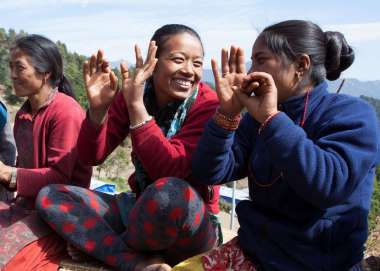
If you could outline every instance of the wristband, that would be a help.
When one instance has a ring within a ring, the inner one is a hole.
[[[153,117],[149,115],[147,119],[140,123],[134,125],[130,125],[129,128],[131,130],[133,130],[143,126],[153,119]]]
[[[239,114],[235,116],[231,117],[229,117],[219,111],[219,109],[218,108],[213,116],[213,118],[214,122],[220,127],[230,131],[233,131],[237,129],[239,125],[241,117],[241,115]]]

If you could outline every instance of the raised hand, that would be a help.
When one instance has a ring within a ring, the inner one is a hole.
[[[123,62],[120,66],[122,77],[122,90],[126,104],[128,108],[131,126],[145,121],[148,117],[148,114],[143,103],[144,87],[145,82],[152,74],[158,60],[155,58],[157,47],[154,41],[151,41],[149,45],[147,57],[145,61],[143,60],[140,49],[137,45],[135,46],[136,64],[136,68],[133,76],[130,76],[127,64]]]
[[[240,101],[234,93],[236,89],[240,88],[244,77],[246,76],[244,58],[244,53],[243,49],[232,46],[231,47],[229,56],[227,49],[222,49],[221,55],[222,71],[222,75],[219,74],[217,61],[213,59],[211,60],[212,68],[216,85],[216,90],[220,103],[220,109],[222,113],[230,116],[234,116],[240,113],[243,107]]]
[[[102,50],[98,50],[97,55],[92,55],[90,61],[86,61],[83,66],[83,76],[85,84],[86,91],[89,103],[89,107],[90,117],[93,122],[100,125],[104,120],[108,109],[117,91],[117,79],[116,75],[112,72],[108,62],[104,58],[104,54]]]
[[[244,77],[242,84],[242,87],[235,91],[239,99],[240,103],[246,107],[250,115],[260,123],[262,123],[269,117],[277,112],[278,112],[277,103],[277,89],[273,78],[270,74],[263,72],[253,72]]]

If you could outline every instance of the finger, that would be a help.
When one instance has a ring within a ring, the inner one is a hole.
[[[120,68],[122,79],[123,80],[127,79],[128,77],[129,79],[129,71],[127,62],[123,61],[125,62],[123,62],[120,64]]]
[[[222,76],[227,75],[225,74],[229,73],[228,58],[228,52],[227,50],[223,48],[221,52],[221,62]]]
[[[262,78],[258,77],[257,78],[253,77],[253,75],[252,73],[243,77],[242,83],[241,85],[243,89],[247,88],[250,84],[257,84],[258,86],[260,85],[264,85],[264,82]]]
[[[147,64],[149,64],[146,68],[144,73],[144,77],[143,79],[145,80],[149,78],[151,76],[152,76],[154,70],[158,60],[159,59],[155,58],[150,62]]]
[[[116,91],[118,86],[118,79],[114,72],[112,71],[111,71],[109,76],[110,80],[110,86],[112,90]]]
[[[86,85],[87,85],[88,81],[89,83],[90,77],[90,66],[88,61],[85,61],[83,65],[83,79]]]
[[[243,80],[243,84],[247,84],[247,82],[253,81],[257,81],[261,84],[266,85],[275,85],[273,78],[269,73],[261,72],[252,72],[244,77]]]
[[[218,68],[218,64],[216,60],[215,59],[211,59],[212,72],[213,72],[215,83],[217,87],[220,83],[220,76]]]
[[[232,89],[234,93],[238,99],[241,104],[245,107],[247,107],[247,102],[249,98],[249,95],[245,94],[247,93],[242,92],[242,89],[237,88],[239,87],[233,86]]]
[[[97,59],[95,55],[92,55],[90,59],[90,76],[92,76],[95,72],[96,74],[96,65]]]
[[[237,68],[236,72],[241,73],[246,73],[245,61],[244,56],[244,51],[243,49],[239,47],[236,54],[237,62],[236,68]]]
[[[105,73],[109,73],[111,72],[111,68],[109,62],[107,60],[103,60],[101,67],[101,71]]]
[[[229,72],[231,73],[235,73],[236,71],[236,60],[237,54],[236,56],[237,50],[235,46],[231,46],[230,51],[229,61],[228,66],[229,64]]]
[[[145,63],[145,65],[149,63],[153,63],[156,55],[157,47],[155,44],[155,41],[151,41],[149,45],[147,57]]]
[[[102,71],[103,60],[104,58],[104,54],[103,50],[99,49],[97,53],[96,64],[96,71]]]
[[[136,68],[139,68],[143,66],[143,60],[142,56],[141,51],[138,45],[136,43],[135,48],[136,64]]]
[[[260,83],[257,81],[251,81],[250,83],[245,86],[242,87],[240,91],[248,95],[248,96],[252,96],[254,93],[254,91],[260,87]]]

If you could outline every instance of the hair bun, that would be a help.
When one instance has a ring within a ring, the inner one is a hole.
[[[342,33],[338,32],[327,31],[325,32],[326,44],[326,56],[325,60],[326,74],[326,78],[329,80],[335,80],[339,78],[342,71],[346,70],[347,68],[351,66],[353,62],[355,57],[353,49],[349,46]]]

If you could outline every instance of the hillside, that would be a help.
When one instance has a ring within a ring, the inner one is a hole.
[[[368,81],[362,81],[355,79],[346,79],[344,84],[340,92],[346,94],[358,97],[362,96],[362,95],[375,98],[380,100],[380,80]],[[213,74],[211,69],[205,69],[203,73],[203,81],[210,82],[213,87],[214,84],[214,79]],[[328,81],[330,91],[334,93],[338,89],[342,79],[334,81]]]
[[[76,97],[83,107],[86,107],[87,103],[85,93],[82,77],[82,65],[86,58],[85,56],[74,53],[69,52],[65,44],[59,41],[58,40],[57,45],[63,57],[64,61],[64,73],[71,83],[75,93]],[[13,42],[19,36],[25,35],[26,33],[22,31],[18,33],[11,29],[7,31],[0,27],[0,85],[3,85],[5,87],[4,94],[6,101],[10,104],[18,104],[21,100],[14,96],[12,92],[10,77],[9,64],[9,49]]]

